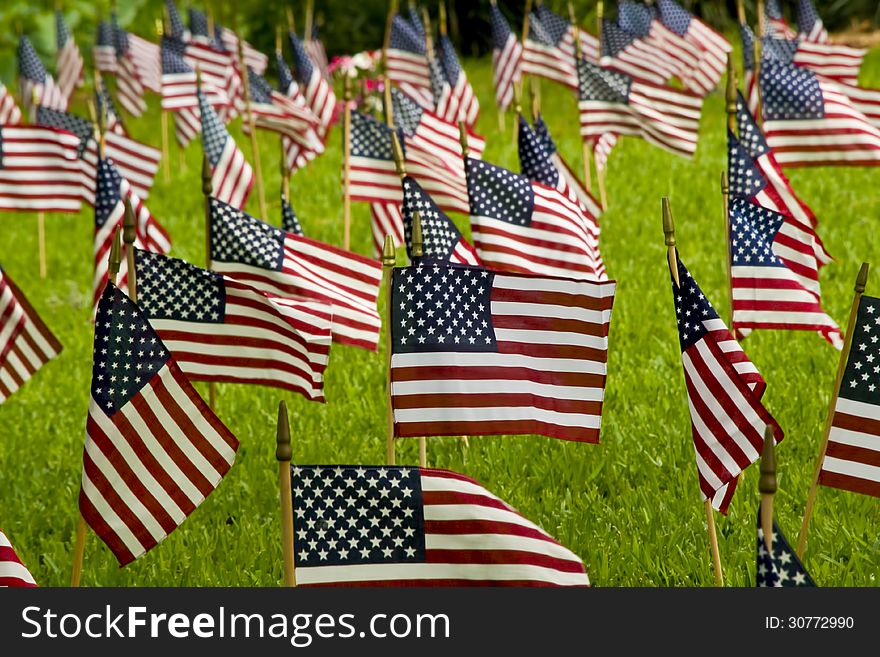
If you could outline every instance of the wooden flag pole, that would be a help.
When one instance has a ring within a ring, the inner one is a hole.
[[[382,260],[383,266],[383,276],[386,294],[386,390],[387,412],[386,457],[387,465],[395,465],[396,460],[393,409],[391,391],[392,330],[392,275],[396,262],[396,256],[392,236],[388,233],[385,237]]]
[[[264,220],[268,217],[266,202],[264,183],[262,173],[260,153],[252,107],[248,69],[245,62],[243,51],[243,40],[238,37],[238,60],[242,78],[246,111],[246,119],[250,131],[250,135],[254,165],[254,170],[257,183],[261,216]]]
[[[47,276],[46,237],[45,234],[45,213],[42,211],[37,211],[37,218],[38,242],[38,263],[40,278],[44,280]],[[31,118],[33,122],[33,115],[35,115],[38,104],[37,91],[32,89]]]
[[[420,214],[417,210],[413,212],[412,221],[412,256],[413,264],[419,258],[423,257],[423,240],[422,227]],[[421,435],[418,439],[419,466],[423,468],[427,467],[427,438]]]
[[[351,105],[352,91],[351,80],[346,73],[344,80],[343,135],[343,217],[344,221],[343,232],[343,249],[350,250],[351,224],[351,193],[350,189],[351,167]]]
[[[744,4],[744,0],[737,0],[736,4],[737,6],[737,14],[739,23],[742,25],[746,24],[746,17]]]
[[[206,269],[210,270],[212,265],[211,252],[211,197],[213,192],[211,167],[207,155],[203,152],[201,176],[202,187],[201,188],[204,199],[205,225],[205,249]],[[209,406],[213,412],[216,408],[216,391],[214,382],[208,382],[208,396]]]
[[[818,491],[819,478],[827,449],[829,437],[841,384],[851,349],[853,333],[857,319],[859,304],[866,287],[869,269],[869,263],[863,262],[858,273],[854,287],[854,295],[846,334],[841,352],[832,395],[829,406],[821,445],[807,498],[802,524],[798,538],[797,553],[798,557],[803,558],[810,522]]]
[[[524,52],[530,28],[530,16],[533,4],[533,0],[525,0],[524,13],[521,38],[521,46]],[[515,99],[517,94],[521,95],[526,78],[526,74],[522,74],[518,83],[513,83]],[[518,121],[514,120],[513,135],[514,144],[518,144]],[[534,76],[529,76],[530,84],[536,84]],[[533,94],[538,90],[538,86],[531,87]]]
[[[587,191],[591,191],[592,187],[591,174],[591,162],[593,158],[591,149],[588,141],[582,138],[581,151],[584,180],[584,184]],[[576,17],[573,3],[569,0],[568,5],[569,20],[571,25],[575,32],[575,40],[574,67],[577,74],[579,66],[581,48],[580,33],[577,27]]]
[[[283,558],[283,582],[285,587],[296,587],[294,556],[294,527],[291,473],[291,465],[292,454],[289,421],[286,403],[282,400],[279,404],[276,440],[276,459],[278,463],[281,516]]]
[[[530,105],[532,121],[536,121],[540,117],[541,109],[541,101],[539,91],[537,87],[537,80],[534,76],[530,78],[529,92],[530,94]]]
[[[280,150],[280,168],[282,193],[287,201],[290,202],[290,171],[287,165],[286,158],[286,151],[283,138],[279,138]]]
[[[170,181],[170,148],[169,129],[168,112],[160,107],[161,125],[161,143],[163,167],[163,182],[167,185]],[[156,20],[156,28],[157,34],[161,40],[167,29],[165,25],[165,21],[168,13],[167,5],[163,5],[164,17]],[[96,68],[95,75],[96,86],[99,84],[100,74]]]
[[[304,30],[304,40],[310,40],[313,32],[314,10],[314,0],[307,0],[305,9]]]
[[[397,14],[399,8],[399,4],[398,0],[391,0],[389,3],[388,13],[387,13],[385,29],[382,52],[382,62],[384,67],[385,83],[386,88],[390,82],[388,79],[387,71],[388,67],[388,51],[390,44],[391,33],[394,16]]]
[[[678,273],[678,265],[674,222],[668,197],[662,197],[662,214],[663,228],[667,250],[667,264],[676,287],[680,287],[680,281]],[[719,587],[723,586],[723,576],[714,517],[714,511],[711,504],[711,499],[706,499],[704,503],[709,541],[715,579],[715,585]]]
[[[721,174],[721,189],[723,204],[722,210],[725,230],[727,279],[728,285],[728,305],[729,311],[728,326],[733,332],[733,300],[732,277],[732,261],[730,239],[729,199],[730,190],[729,173],[724,169]],[[732,56],[728,53],[727,64],[726,109],[728,130],[735,135],[737,131],[737,122],[736,118],[737,106],[737,81]]]
[[[135,266],[135,249],[134,245],[136,238],[136,218],[129,198],[125,197],[124,202],[123,239],[125,246],[125,255],[127,267],[127,278],[128,295],[133,302],[137,303],[137,284]]]
[[[761,495],[760,510],[761,526],[766,548],[772,554],[773,521],[774,515],[774,497],[777,490],[775,443],[774,427],[768,424],[765,430],[764,442],[759,469],[760,469],[759,490]]]

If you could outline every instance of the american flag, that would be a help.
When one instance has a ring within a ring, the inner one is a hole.
[[[431,198],[412,177],[406,176],[402,182],[403,194],[402,213],[407,253],[411,261],[414,261],[412,238],[412,231],[415,211],[419,213],[423,241],[421,246],[423,257],[437,261],[479,266],[482,264],[474,248],[465,240],[452,220],[441,211]]]
[[[578,201],[580,205],[577,221],[583,221],[588,233],[589,240],[594,252],[597,279],[603,280],[607,278],[603,261],[599,252],[599,225],[598,220],[601,210],[598,204],[560,157],[553,142],[546,125],[540,118],[535,120],[536,130],[532,129],[521,115],[520,117],[518,147],[522,174],[530,180],[556,189],[563,195]],[[541,127],[540,135],[537,128],[539,123]]]
[[[67,98],[51,76],[46,70],[27,36],[21,34],[18,49],[18,63],[19,79],[22,102],[29,114],[33,115],[36,107],[43,106],[64,111],[67,107]]]
[[[604,19],[602,29],[602,56],[600,62],[601,66],[612,69],[628,76],[658,85],[663,85],[677,74],[673,63],[669,62],[669,57],[664,52],[647,41],[625,31],[612,20]]]
[[[212,197],[209,238],[212,269],[269,294],[290,298],[304,298],[330,303],[333,312],[332,329],[334,341],[373,350],[377,348],[381,323],[376,306],[382,275],[381,265],[375,261],[311,239],[282,231]]]
[[[118,26],[114,12],[112,23],[115,53],[117,58],[116,79],[116,89],[120,105],[133,116],[139,117],[146,111],[147,107],[144,95],[146,85],[131,47],[128,33]],[[161,82],[157,88],[161,93]]]
[[[615,282],[592,282],[495,272],[485,269],[423,260],[416,266],[394,270],[392,297],[392,349],[391,372],[395,436],[531,434],[582,442],[598,443],[606,372],[607,344]]]
[[[581,136],[585,140],[599,138],[608,133],[638,136],[673,153],[691,158],[696,152],[702,100],[699,96],[670,87],[657,85],[637,79],[616,71],[605,69],[581,59],[579,67],[580,86],[579,101]]]
[[[273,89],[266,80],[252,69],[248,69],[251,110],[256,127],[275,132],[300,144],[303,148],[313,150],[321,147],[322,141],[318,135],[320,128],[320,121],[308,107],[302,107],[285,95]],[[249,135],[249,125],[245,122],[242,130]]]
[[[595,244],[597,240],[591,231],[591,224],[575,197],[562,194],[557,190],[492,164],[467,158],[467,179],[473,240],[481,259],[486,266],[502,271],[591,280],[599,280],[602,266]]]
[[[208,43],[214,43],[214,39],[215,35],[209,34],[209,29],[207,17],[205,13],[193,7],[189,7],[188,11],[189,25],[192,39]]]
[[[122,177],[113,162],[107,159],[99,159],[96,173],[97,189],[95,207],[95,229],[94,249],[95,269],[93,282],[94,302],[97,303],[105,286],[108,276],[108,258],[116,230],[122,229],[125,212],[124,200],[129,201],[135,216],[135,247],[162,254],[168,253],[171,246],[170,238],[165,230],[155,219],[134,191],[128,181]],[[123,258],[119,273],[120,286],[127,282],[127,264]]]
[[[441,99],[436,108],[436,113],[442,118],[454,124],[463,119],[468,127],[473,127],[479,116],[479,103],[468,79],[459,61],[451,40],[445,35],[441,35],[438,44],[438,55],[444,76],[444,88]]]
[[[238,71],[234,55],[228,52],[203,41],[194,39],[185,44],[184,61],[190,68],[199,70],[204,88],[225,91],[228,102],[225,106],[218,106],[219,116],[224,122],[228,122],[237,116],[243,105],[243,87],[241,77]]]
[[[17,587],[32,588],[37,586],[36,582],[31,574],[21,561],[8,538],[2,530],[0,530],[0,587]]]
[[[83,192],[82,167],[78,157],[79,140],[75,135],[53,128],[38,126],[19,126],[1,125],[0,130],[0,210],[47,212],[76,212],[80,211]]]
[[[259,75],[264,75],[268,65],[268,56],[257,50],[249,43],[243,39],[242,46],[245,66],[253,70]],[[238,44],[239,38],[233,30],[225,27],[220,27],[221,38],[221,42],[226,50],[231,53],[238,53],[239,48]]]
[[[526,586],[535,587],[590,586],[582,560],[495,495],[467,476],[445,470],[400,466],[293,465],[290,473],[294,511],[294,562],[298,586],[380,586],[384,587],[441,586]]]
[[[401,15],[395,15],[392,20],[389,44],[387,51],[386,74],[389,82],[394,83],[415,99],[424,108],[433,110],[434,102],[427,57],[424,31],[420,34]]]
[[[826,43],[829,39],[828,33],[811,0],[798,0],[797,24],[800,38],[809,41],[821,43]]]
[[[289,37],[292,48],[295,78],[299,85],[308,107],[317,118],[321,128],[320,136],[323,137],[330,125],[336,103],[336,97],[332,87],[309,56],[296,34],[290,32]]]
[[[4,402],[40,369],[62,351],[62,345],[47,327],[21,291],[4,270],[0,269],[0,307],[2,311],[0,331],[0,403]]]
[[[128,136],[123,122],[114,102],[111,97],[106,85],[101,77],[97,76],[94,82],[94,90],[95,104],[98,115],[106,117],[106,128],[110,131],[123,136]]]
[[[807,69],[766,60],[760,71],[760,82],[763,105],[764,129],[769,146],[775,151],[779,163],[783,166],[863,166],[880,164],[880,129],[855,107],[841,86]]]
[[[880,449],[880,384],[880,330],[880,299],[863,295],[860,300],[855,324],[852,335],[852,346],[846,357],[847,361],[836,399],[827,448],[822,465],[819,482],[823,485],[863,494],[880,497],[880,473],[877,466]]]
[[[325,144],[316,131],[314,140],[310,138],[310,142],[315,144],[314,148],[307,148],[298,142],[287,138],[281,137],[285,153],[286,166],[292,172],[302,168],[325,150]],[[311,111],[301,91],[300,87],[293,78],[292,74],[280,50],[276,50],[276,59],[279,82],[279,90],[299,108]]]
[[[178,10],[174,0],[165,0],[165,8],[167,12],[168,21],[167,30],[167,35],[185,42],[188,41],[191,35],[189,30],[186,26]]]
[[[818,222],[810,207],[797,196],[766,141],[762,131],[746,107],[744,98],[738,93],[737,104],[737,122],[739,130],[739,138],[728,132],[728,160],[729,182],[732,195],[744,197],[761,206],[788,216],[810,230],[815,229]],[[819,267],[829,263],[831,258],[818,236],[814,236],[812,249]]]
[[[766,0],[765,7],[765,21],[767,34],[771,36],[777,36],[784,39],[793,40],[797,38],[797,34],[789,26],[784,16],[779,0]]]
[[[161,54],[159,45],[132,33],[128,32],[117,26],[117,49],[121,46],[124,50],[123,54],[132,61],[137,71],[138,77],[144,88],[157,93],[161,93]],[[118,49],[117,57],[121,56]]]
[[[731,280],[733,307],[733,330],[739,336],[747,335],[752,329],[776,329],[815,330],[838,349],[842,346],[841,331],[834,322],[821,308],[819,287],[815,257],[809,241],[811,230],[786,216],[751,203],[742,198],[731,198],[729,205]]]
[[[536,75],[564,85],[574,90],[578,88],[575,60],[576,33],[581,45],[581,56],[597,63],[599,59],[599,42],[594,36],[569,24],[567,20],[556,14],[542,4],[529,15],[529,27],[522,55],[522,75]]]
[[[304,232],[298,218],[284,192],[282,190],[281,197],[282,223],[282,230],[299,236],[303,236]]]
[[[80,52],[60,10],[56,10],[55,17],[57,54],[56,55],[56,65],[57,83],[65,99],[69,100],[74,88],[82,86],[83,82],[83,59]]]
[[[771,551],[767,550],[766,543],[761,523],[760,507],[757,516],[757,558],[755,587],[812,587],[816,585],[796,554],[787,541],[774,519],[773,524],[773,534],[771,540]]]
[[[16,103],[14,96],[9,92],[5,85],[0,82],[0,125],[8,126],[20,124],[22,119],[21,111]]]
[[[110,282],[101,296],[96,319],[91,392],[87,421],[79,505],[82,516],[124,567],[158,544],[188,517],[216,487],[232,465],[239,443],[196,392],[171,353],[138,306]]]
[[[254,172],[241,151],[220,120],[203,93],[199,90],[198,95],[201,120],[203,149],[212,170],[212,187],[214,197],[223,202],[239,208],[244,206],[254,182]]]
[[[265,385],[300,393],[309,400],[324,401],[323,378],[329,355],[331,336],[331,311],[329,305],[312,301],[294,300],[281,303],[251,287],[180,260],[136,249],[136,265],[138,288],[138,304],[145,317],[174,355],[183,373],[193,380]]]
[[[312,24],[312,30],[310,35],[304,34],[303,44],[306,51],[312,60],[319,69],[323,77],[329,81],[330,75],[328,71],[329,64],[327,54],[324,45],[320,38],[317,24]]]
[[[102,20],[98,24],[96,40],[92,52],[93,65],[95,69],[103,73],[117,73],[117,64],[114,34],[114,28],[109,22]]]
[[[673,279],[672,286],[700,487],[704,499],[711,499],[713,508],[725,514],[741,472],[760,457],[766,426],[773,425],[776,443],[783,439],[782,430],[760,401],[766,387],[764,380],[726,327],[685,266],[679,258],[678,263],[679,286]]]
[[[510,28],[506,19],[494,2],[490,8],[493,48],[492,60],[493,68],[493,79],[497,105],[504,112],[510,107],[514,97],[514,86],[521,80],[523,51],[522,45]]]
[[[104,134],[105,142],[105,155],[114,161],[120,173],[130,184],[134,192],[143,200],[148,197],[156,175],[161,157],[161,151],[125,136],[112,132],[108,132]],[[94,127],[90,121],[76,115],[45,108],[38,108],[37,120],[40,124],[61,129],[76,135],[79,139],[78,153],[82,171],[82,197],[89,205],[94,205],[96,190],[96,171],[98,167],[99,149],[95,136]]]

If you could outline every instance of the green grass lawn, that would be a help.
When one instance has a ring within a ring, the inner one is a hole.
[[[660,196],[670,195],[681,256],[723,317],[727,316],[723,222],[718,176],[726,163],[724,101],[717,92],[706,100],[697,158],[691,162],[625,137],[611,156],[607,178],[610,208],[602,219],[601,247],[610,277],[619,281],[610,335],[609,373],[601,445],[583,445],[537,437],[475,437],[466,451],[456,438],[429,439],[429,464],[466,473],[503,498],[583,558],[595,586],[707,586],[713,584],[703,508],[700,499],[660,218]],[[327,405],[318,405],[275,389],[219,384],[216,413],[242,442],[234,468],[207,501],[163,543],[123,571],[94,533],[88,537],[82,583],[91,586],[278,586],[283,579],[274,434],[278,400],[286,399],[290,408],[294,459],[302,463],[383,463],[385,456],[385,355],[334,345],[326,382]],[[69,580],[91,369],[93,329],[90,319],[93,217],[89,209],[77,216],[48,216],[48,279],[39,279],[35,215],[5,215],[0,260],[64,345],[64,352],[0,408],[0,523],[41,586],[66,585]],[[839,353],[812,332],[757,332],[743,346],[769,382],[765,402],[787,434],[779,449],[778,522],[791,541],[795,541],[829,403]],[[880,172],[875,168],[792,170],[793,185],[819,218],[819,232],[836,261],[821,272],[824,308],[842,327],[847,320],[855,277],[862,260],[880,265]],[[822,488],[819,495],[805,562],[818,585],[871,586],[880,570],[880,505],[872,498]],[[181,158],[172,143],[172,184],[159,177],[147,205],[173,236],[173,256],[204,265],[204,217],[199,177],[201,149],[196,141]],[[309,236],[341,245],[342,226],[340,130],[333,130],[328,153],[292,178],[292,201]],[[727,517],[717,519],[722,564],[729,584],[748,587],[754,580],[757,467],[747,471]],[[519,170],[509,115],[505,132],[497,128],[488,60],[465,62],[484,110],[477,130],[489,138],[485,159]],[[563,155],[580,171],[578,125],[575,98],[543,83],[544,114]],[[277,139],[261,134],[262,162],[273,223],[280,224]],[[356,252],[372,252],[368,206],[354,205],[352,243]],[[158,146],[161,139],[156,101],[147,116],[127,122],[134,137]],[[867,58],[861,83],[880,87],[880,50]],[[416,440],[401,440],[398,463],[417,462]],[[880,271],[872,273],[867,292],[880,295]],[[250,157],[250,145],[235,125],[233,134]],[[256,188],[248,208],[257,213]],[[467,235],[467,218],[455,217]]]

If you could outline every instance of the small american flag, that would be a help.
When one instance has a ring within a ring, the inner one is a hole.
[[[37,586],[36,582],[31,574],[21,561],[8,538],[2,530],[0,530],[0,587],[13,587],[32,588]]]
[[[14,97],[2,83],[0,83],[0,125],[8,126],[11,125],[17,125],[21,123],[22,117],[21,112],[16,102]]]
[[[81,87],[83,83],[83,59],[80,52],[60,10],[56,10],[55,15],[56,37],[56,65],[57,83],[63,95],[68,102],[75,87]]]
[[[479,103],[468,79],[459,61],[451,40],[445,35],[441,35],[438,44],[438,56],[443,72],[444,91],[436,108],[437,115],[449,122],[456,123],[463,119],[468,127],[473,127],[479,116]]]
[[[102,20],[98,24],[96,39],[92,51],[92,58],[94,67],[100,72],[113,74],[117,72],[117,65],[116,52],[114,42],[114,28],[108,21]]]
[[[617,144],[618,138],[614,133],[605,133],[594,140],[593,145],[594,158],[597,171],[602,172],[607,168],[607,162],[611,152]]]
[[[284,192],[282,190],[281,195],[282,225],[282,230],[289,233],[300,236],[304,235],[302,227],[298,218]]]
[[[62,346],[6,272],[0,269],[0,333],[0,403],[4,402],[40,369],[62,351]]]
[[[558,153],[545,123],[539,118],[535,119],[535,131],[531,128],[522,116],[520,116],[518,146],[519,156],[522,174],[531,180],[556,189],[563,195],[577,200],[581,206],[579,216],[585,220],[591,245],[595,253],[597,276],[600,281],[605,279],[605,268],[598,248],[599,232],[598,216],[602,213],[599,205],[592,196],[583,186]]]
[[[774,329],[815,330],[839,350],[842,345],[841,333],[834,321],[821,309],[817,267],[811,241],[812,230],[783,215],[751,203],[745,199],[733,197],[729,204],[731,279],[733,306],[733,328],[738,337],[747,335],[752,329]]]
[[[160,46],[137,35],[129,32],[120,27],[114,18],[116,33],[115,45],[117,50],[117,58],[124,57],[131,61],[137,73],[137,77],[144,88],[161,94],[161,59]]]
[[[201,269],[184,261],[136,249],[136,264],[138,287],[138,305],[159,336],[172,352],[183,373],[193,380],[267,385],[299,393],[312,401],[323,401],[323,374],[328,362],[331,338],[331,313],[329,305],[311,301],[294,300],[280,303],[255,289],[216,273]]]
[[[523,50],[522,63],[522,74],[546,78],[575,90],[578,88],[575,60],[576,33],[582,46],[580,56],[597,63],[599,56],[599,43],[596,38],[585,31],[570,25],[566,20],[541,3],[529,16],[529,27]]]
[[[822,76],[846,85],[857,86],[860,71],[867,50],[836,44],[811,42],[803,40],[791,41],[771,36],[765,36],[762,40],[762,57],[766,60],[793,64],[813,71]],[[744,42],[754,43],[754,35],[744,27],[742,31]],[[748,68],[753,68],[753,57],[749,53]]]
[[[419,105],[427,109],[433,109],[434,103],[426,50],[425,35],[417,30],[400,15],[395,15],[392,20],[389,44],[387,51],[386,72],[388,80],[416,99]]]
[[[309,139],[310,143],[314,143],[314,147],[307,147],[294,140],[282,137],[282,142],[284,149],[287,168],[292,172],[304,167],[309,162],[325,151],[325,144],[315,132],[317,139]],[[301,91],[300,87],[293,78],[292,74],[280,50],[276,50],[276,61],[278,70],[279,90],[298,107],[304,110],[311,111],[306,100]]]
[[[523,51],[522,45],[510,28],[506,19],[494,2],[490,8],[490,14],[493,44],[492,62],[493,66],[493,79],[497,105],[502,111],[506,111],[510,106],[514,98],[514,86],[521,80]]]
[[[381,265],[375,261],[311,239],[282,231],[212,197],[209,237],[212,269],[267,293],[287,298],[306,298],[331,304],[333,311],[333,341],[373,350],[377,348],[381,323],[376,306],[382,275]]]
[[[610,19],[604,19],[602,29],[602,56],[600,62],[601,66],[612,69],[625,75],[658,85],[663,85],[676,75],[673,63],[669,62],[669,58],[664,52],[647,41],[627,32]]]
[[[758,125],[746,107],[744,98],[738,94],[737,109],[737,120],[740,138],[735,137],[732,133],[728,133],[728,167],[731,195],[744,197],[761,206],[788,216],[812,231],[818,222],[811,209],[795,193],[788,179],[783,172]],[[812,250],[819,267],[829,263],[831,258],[818,236],[814,234]]]
[[[728,330],[683,263],[678,259],[679,286],[672,284],[700,487],[704,499],[711,499],[714,508],[726,514],[739,474],[760,457],[766,426],[773,425],[776,443],[783,439],[783,432],[760,401],[766,386],[762,377]]]
[[[586,216],[576,198],[492,164],[467,158],[467,179],[473,240],[481,259],[486,266],[503,271],[592,280],[600,279],[604,270],[596,246],[596,238],[591,232],[593,222]]]
[[[423,240],[422,247],[422,257],[439,261],[478,266],[482,264],[474,248],[465,240],[456,226],[449,217],[444,214],[431,198],[412,177],[406,176],[402,182],[403,192],[402,214],[407,251],[410,260],[414,261],[412,240],[413,212],[419,212]]]
[[[771,541],[771,551],[767,549],[761,522],[760,506],[757,516],[757,558],[755,587],[815,587],[814,582],[796,554],[787,541],[774,519],[773,524],[773,535]]]
[[[867,166],[880,164],[880,129],[855,107],[842,86],[807,69],[772,61],[765,61],[760,71],[760,82],[763,105],[764,129],[769,146],[775,151],[779,163],[783,166]]]
[[[268,56],[254,48],[249,42],[243,40],[242,48],[245,66],[253,70],[259,75],[264,75],[268,65]],[[237,34],[232,30],[225,27],[220,27],[221,38],[221,42],[226,50],[232,53],[238,53],[239,48],[238,44],[239,38]]]
[[[294,75],[301,89],[308,107],[317,118],[321,129],[320,135],[322,139],[330,125],[336,104],[336,97],[332,87],[308,54],[296,34],[290,32],[289,37],[292,49],[294,68]]]
[[[699,96],[670,87],[657,85],[634,78],[619,72],[601,68],[582,59],[579,64],[580,87],[579,100],[581,135],[583,139],[601,138],[606,133],[636,136],[678,155],[692,157],[696,151],[702,100]]]
[[[606,372],[607,345],[615,283],[580,281],[493,272],[485,269],[422,260],[416,266],[394,270],[392,296],[392,349],[391,372],[395,436],[533,434],[582,442],[598,443]]]
[[[789,26],[784,16],[779,0],[766,0],[765,7],[765,22],[768,35],[789,40],[797,39],[797,35]]]
[[[203,87],[207,89],[224,90],[229,103],[224,106],[218,106],[218,114],[222,121],[228,122],[237,116],[239,111],[243,106],[243,88],[242,83],[233,54],[200,40],[195,39],[185,44],[184,60],[187,65],[194,70],[198,68],[201,74]]]
[[[74,135],[58,129],[40,126],[19,126],[1,125],[0,130],[0,210],[48,212],[76,212],[80,211],[83,192],[82,166],[78,158],[79,139]]]
[[[125,136],[109,131],[105,135],[105,155],[114,161],[120,173],[131,185],[134,192],[143,200],[148,197],[159,167],[161,151]],[[40,124],[68,131],[80,138],[78,152],[83,173],[82,180],[82,195],[84,200],[91,205],[95,204],[96,182],[96,174],[99,148],[94,135],[94,125],[89,121],[73,114],[45,108],[38,108],[37,120]]]
[[[852,344],[836,399],[831,429],[819,479],[820,484],[880,498],[880,473],[877,466],[880,449],[880,375],[880,299],[862,295],[852,336]]]
[[[98,159],[96,176],[95,227],[94,251],[95,269],[93,282],[94,302],[97,303],[108,279],[108,257],[117,228],[122,229],[125,211],[124,200],[128,199],[134,212],[136,232],[134,245],[138,248],[163,254],[169,253],[171,245],[170,239],[166,231],[153,217],[126,179],[122,177],[113,162],[107,159]],[[127,263],[123,257],[119,273],[119,283],[123,284],[127,282]]]
[[[199,90],[198,95],[202,129],[201,133],[204,152],[211,167],[213,196],[222,202],[240,208],[244,206],[254,182],[254,172],[241,151],[220,120],[203,93]]]
[[[304,34],[304,48],[320,71],[323,77],[329,81],[330,75],[328,71],[329,63],[326,51],[323,43],[320,38],[317,22],[312,25],[312,31],[310,35]]]
[[[18,65],[21,96],[23,103],[29,114],[33,115],[36,107],[43,106],[64,111],[67,107],[67,98],[51,76],[46,70],[27,36],[21,35],[19,40],[18,55]]]
[[[170,352],[137,305],[109,282],[100,299],[96,320],[91,393],[87,421],[79,506],[84,519],[124,566],[146,553],[175,529],[205,500],[232,466],[239,443],[193,388]]]
[[[114,12],[112,23],[115,53],[117,59],[116,76],[116,89],[120,105],[133,116],[140,117],[147,109],[144,93],[146,86],[131,48],[128,33],[118,26]],[[161,83],[158,88],[161,92]]]
[[[308,107],[302,107],[285,95],[273,89],[266,80],[252,69],[248,69],[251,110],[256,127],[275,132],[299,144],[306,149],[314,150],[322,147],[322,141],[318,134],[320,130],[320,121]],[[242,130],[249,135],[249,126],[246,121]]]
[[[191,35],[182,18],[178,10],[174,0],[165,0],[165,7],[167,11],[168,19],[167,34],[171,37],[184,41],[188,41]]]
[[[298,586],[380,586],[384,587],[441,586],[510,586],[549,587],[590,586],[582,560],[471,478],[446,470],[399,466],[294,466],[290,469],[294,511],[294,561]]]
[[[812,0],[798,0],[797,24],[800,38],[809,41],[821,43],[826,43],[829,39],[828,33],[824,26],[824,24],[816,10]]]

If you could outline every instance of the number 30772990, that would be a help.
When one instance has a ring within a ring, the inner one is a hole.
[[[851,629],[855,626],[853,617],[815,616],[790,616],[785,618],[774,616],[765,616],[765,629]]]

